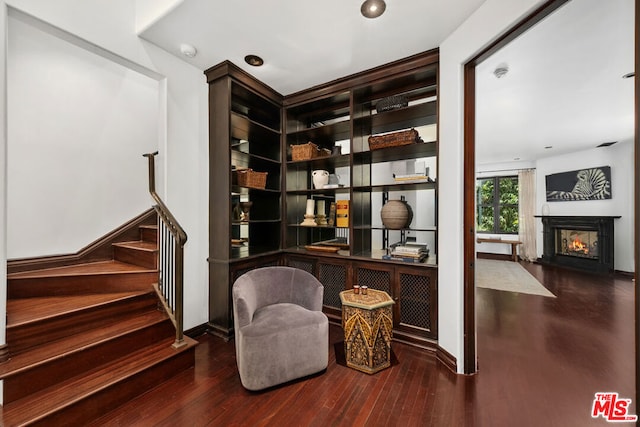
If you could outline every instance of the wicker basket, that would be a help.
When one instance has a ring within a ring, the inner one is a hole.
[[[236,170],[237,178],[237,182],[239,186],[252,188],[265,189],[268,172],[257,172],[249,169]]]
[[[391,147],[407,145],[422,142],[422,141],[418,133],[414,128],[409,130],[402,131],[380,135],[373,135],[368,138],[368,142],[370,150],[376,150]]]
[[[308,160],[320,157],[325,157],[330,155],[332,153],[330,151],[325,149],[321,149],[315,144],[311,142],[305,143],[307,144],[293,145],[291,146],[292,150],[292,161],[299,161]]]

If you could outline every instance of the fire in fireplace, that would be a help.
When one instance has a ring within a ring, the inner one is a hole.
[[[558,228],[556,230],[557,234],[556,241],[556,254],[563,255],[594,259],[598,259],[598,234],[597,230],[582,230]]]
[[[543,255],[539,262],[568,267],[599,273],[608,273],[614,270],[614,220],[620,216],[546,216],[536,216],[541,219],[543,224]]]

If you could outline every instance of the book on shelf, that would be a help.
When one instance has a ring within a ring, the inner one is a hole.
[[[431,178],[427,175],[423,174],[403,174],[405,175],[398,174],[394,174],[393,177],[395,182],[412,182],[416,181],[425,182],[433,182]]]
[[[411,242],[402,242],[390,246],[391,252],[382,259],[398,260],[406,262],[423,262],[429,255],[429,249],[427,245],[428,244]]]
[[[399,261],[410,263],[422,263],[427,258],[427,254],[417,257],[405,256],[387,255],[383,255],[381,259]]]
[[[349,200],[336,200],[335,205],[336,203],[336,227],[349,227]]]

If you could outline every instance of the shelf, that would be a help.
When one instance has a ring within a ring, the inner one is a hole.
[[[292,167],[301,166],[303,167],[310,166],[310,169],[331,169],[337,167],[344,167],[349,166],[350,162],[350,158],[349,154],[343,154],[339,155],[334,155],[306,160],[296,160],[298,161],[289,160],[286,162],[288,167]]]
[[[305,143],[310,141],[323,148],[329,148],[334,146],[336,141],[345,140],[350,138],[351,123],[348,116],[345,119],[334,123],[309,128],[288,133],[287,136],[287,145],[295,145]]]
[[[296,223],[292,224],[288,224],[287,226],[290,227],[294,227],[306,229],[343,229],[347,231],[348,227],[341,227],[324,225],[322,226],[318,225],[314,226],[304,226],[300,224]]]
[[[240,143],[236,144],[230,144],[234,155],[246,156],[245,162],[246,161],[250,163],[253,160],[260,162],[264,162],[272,164],[274,166],[278,166],[281,164],[278,160],[260,155],[247,152],[237,149],[237,147],[240,147],[248,143]]]
[[[280,106],[241,84],[234,82],[231,85],[231,113],[239,116],[243,116],[255,124],[257,124],[269,129],[279,132],[281,116],[280,111]]]
[[[268,188],[262,189],[250,187],[245,187],[233,185],[231,189],[231,196],[247,195],[253,192],[264,193],[268,193],[280,195],[281,191],[278,189],[274,189]]]
[[[270,254],[275,254],[279,253],[279,248],[267,247],[253,247],[249,245],[247,245],[240,247],[231,247],[231,257],[230,261],[238,260],[267,255]]]
[[[362,129],[362,134],[377,134],[389,132],[401,129],[413,128],[435,124],[437,123],[437,105],[436,101],[430,101],[393,110],[379,113],[373,112],[368,116],[364,116],[354,120],[354,129]]]
[[[354,153],[354,162],[363,163],[375,163],[414,159],[426,157],[432,157],[437,155],[437,142],[428,142],[381,149],[371,151],[370,150]]]
[[[252,224],[271,223],[279,223],[281,219],[267,219],[265,220],[259,220],[239,221],[233,221],[230,223],[234,226],[248,225]]]
[[[235,137],[239,139],[245,139],[250,140],[252,135],[257,134],[266,134],[270,133],[279,137],[281,133],[279,130],[253,120],[249,117],[236,111],[231,111],[231,117],[232,137]]]
[[[377,230],[400,231],[423,232],[436,232],[438,227],[432,226],[419,228],[415,228],[411,227],[402,229],[388,229],[380,224],[380,226],[374,225],[369,226],[353,226],[354,230]]]
[[[407,183],[387,184],[367,186],[361,186],[353,187],[353,192],[378,192],[401,191],[433,190],[437,188],[437,182],[423,182],[421,183]]]
[[[335,197],[335,193],[348,193],[350,188],[351,187],[339,187],[341,188],[314,189],[292,190],[287,190],[286,193],[288,195],[309,195],[314,196],[331,198]],[[332,193],[331,195],[327,195],[327,193]]]
[[[410,262],[406,262],[399,260],[386,260],[382,258],[386,253],[386,250],[375,250],[371,251],[356,253],[352,254],[352,258],[353,257],[366,260],[370,260],[372,259],[394,264],[412,267],[420,267],[437,268],[437,257],[431,254],[422,262],[416,263]]]

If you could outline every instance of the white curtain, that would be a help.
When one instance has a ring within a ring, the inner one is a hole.
[[[520,258],[527,261],[532,262],[537,259],[536,236],[535,205],[536,201],[535,178],[535,170],[530,169],[526,170],[522,170],[518,172],[519,188],[519,239],[522,243],[520,246]]]

